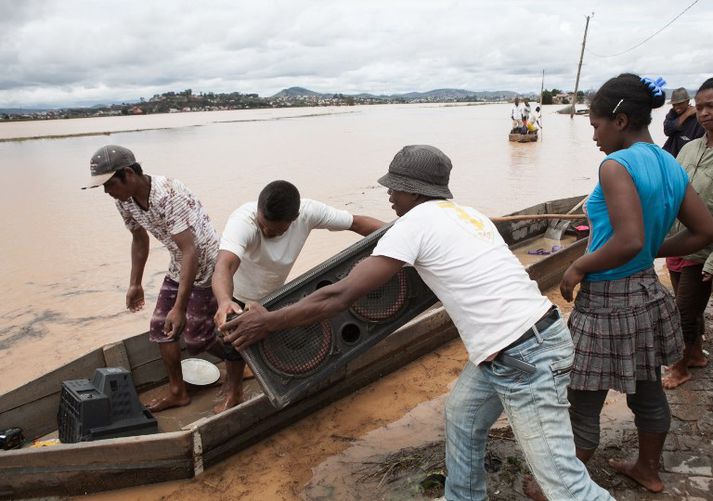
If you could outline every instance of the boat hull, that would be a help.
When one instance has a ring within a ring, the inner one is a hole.
[[[509,141],[514,142],[522,142],[520,143],[529,142],[536,142],[539,136],[535,133],[533,134],[529,134],[509,133]]]

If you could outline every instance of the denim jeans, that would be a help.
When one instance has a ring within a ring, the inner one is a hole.
[[[476,366],[469,361],[449,397],[446,407],[446,464],[448,472],[445,496],[447,500],[483,500],[487,498],[484,462],[486,442],[491,427],[504,410],[533,475],[550,501],[571,500],[594,501],[614,499],[607,492],[591,480],[584,464],[576,458],[572,431],[568,411],[567,387],[574,354],[571,336],[563,320],[559,319],[538,335],[508,350],[507,354],[537,367],[533,374],[507,366],[496,360]]]

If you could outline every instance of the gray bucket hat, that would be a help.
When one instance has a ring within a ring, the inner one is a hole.
[[[681,87],[674,90],[672,93],[670,102],[672,105],[690,101],[689,94],[685,88]]]
[[[98,187],[106,182],[114,175],[116,171],[136,163],[134,155],[130,150],[124,147],[116,145],[106,145],[97,150],[90,160],[90,178],[88,182],[82,189]]]
[[[450,173],[452,166],[450,159],[439,149],[428,145],[409,145],[401,149],[395,156],[389,166],[388,173],[378,180],[380,184],[392,190],[423,195],[432,197],[453,198],[452,194],[448,187]]]

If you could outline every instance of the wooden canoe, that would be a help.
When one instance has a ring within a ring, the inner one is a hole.
[[[529,142],[536,142],[538,138],[538,134],[536,133],[523,134],[517,133],[509,133],[509,141],[514,142],[522,142],[520,143]]]
[[[0,498],[9,498],[74,495],[191,477],[312,412],[399,368],[457,336],[457,332],[443,308],[436,306],[392,334],[365,354],[340,369],[322,389],[280,410],[275,409],[258,389],[252,398],[223,413],[200,418],[174,431],[163,431],[157,434],[56,445],[51,447],[0,451]],[[67,379],[90,378],[98,367],[124,367],[130,369],[135,385],[141,390],[165,383],[165,374],[157,347],[143,333],[95,350],[21,387],[0,396],[0,430],[20,425],[27,440],[41,437],[56,429],[61,383]],[[585,241],[578,241],[527,266],[530,275],[544,291],[556,284],[567,266],[584,252]],[[512,220],[495,223],[510,247],[516,252],[541,239],[548,225],[546,220]],[[532,214],[565,213],[583,198],[574,197],[539,204],[513,214]]]

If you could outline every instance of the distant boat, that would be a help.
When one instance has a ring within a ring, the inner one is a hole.
[[[571,112],[572,107],[573,106],[569,105],[556,111],[559,114],[570,114]],[[588,108],[578,109],[575,108],[575,114],[578,115],[587,115],[589,114],[589,110]]]
[[[535,130],[535,132],[525,134],[517,133],[509,133],[509,141],[514,142],[522,142],[520,143],[529,142],[536,142],[538,138],[538,134]]]

